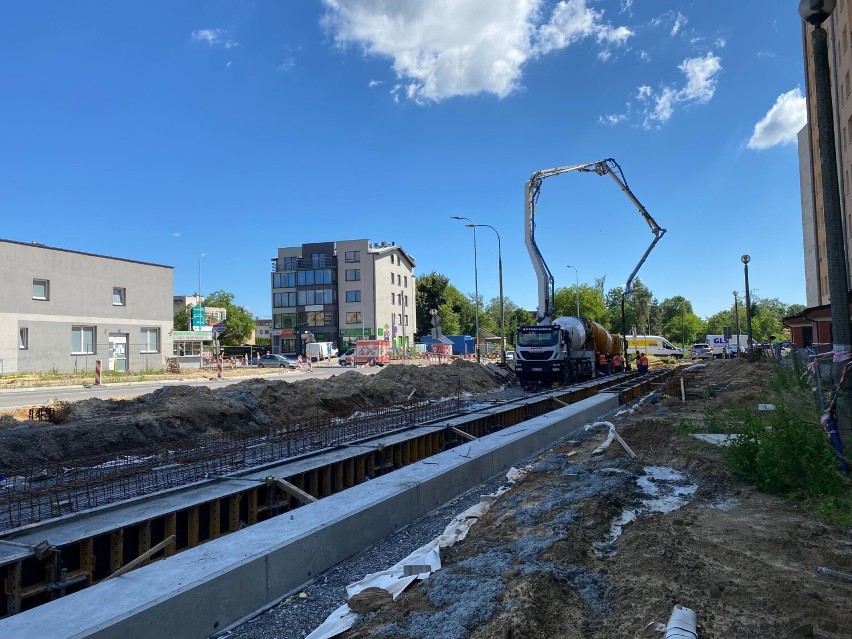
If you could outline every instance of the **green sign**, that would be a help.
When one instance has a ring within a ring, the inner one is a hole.
[[[377,336],[382,337],[384,334],[384,329],[382,328],[378,328],[377,331]]]
[[[191,310],[191,322],[193,327],[201,327],[206,325],[206,308],[199,306],[194,306]]]
[[[368,326],[364,326],[363,328],[351,329],[340,329],[340,337],[360,337],[363,335],[369,337],[372,332],[372,328]]]

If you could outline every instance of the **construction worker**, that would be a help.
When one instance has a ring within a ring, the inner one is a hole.
[[[598,370],[599,374],[604,375],[609,375],[609,368],[606,353],[600,353],[598,357]]]
[[[639,364],[638,369],[640,374],[643,375],[647,374],[649,365],[648,357],[644,353],[640,353]]]
[[[622,372],[622,360],[621,355],[617,353],[612,357],[613,372]]]

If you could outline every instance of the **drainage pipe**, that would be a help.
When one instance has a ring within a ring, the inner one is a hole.
[[[675,605],[670,618],[666,626],[666,630],[664,635],[664,639],[697,639],[697,617],[694,611],[686,607]]]

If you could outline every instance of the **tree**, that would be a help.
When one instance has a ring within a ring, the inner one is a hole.
[[[447,291],[449,284],[449,278],[434,271],[427,275],[418,277],[416,281],[416,316],[419,329],[415,337],[419,338],[430,333],[432,327],[430,309],[439,309],[448,302]],[[445,334],[455,334],[444,329]]]
[[[660,304],[661,316],[661,324],[664,326],[668,324],[672,318],[681,314],[682,310],[687,313],[694,313],[692,303],[683,296],[677,295],[672,297],[664,299]]]
[[[601,298],[599,290],[583,283],[579,288],[580,306],[580,316],[602,324],[606,322],[607,311]],[[555,317],[577,315],[577,286],[558,288],[555,294],[555,308],[554,313]]]
[[[673,343],[678,343],[685,347],[692,343],[703,342],[706,334],[706,329],[702,320],[693,313],[684,311],[682,315],[675,316],[664,326],[664,335]]]
[[[246,343],[255,330],[255,319],[244,307],[234,304],[234,294],[222,290],[218,290],[208,295],[201,304],[206,307],[217,307],[226,309],[226,331],[219,340],[222,345],[240,345]],[[187,315],[191,312],[186,308]]]

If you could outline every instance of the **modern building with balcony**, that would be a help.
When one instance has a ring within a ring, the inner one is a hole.
[[[0,373],[34,372],[54,370],[64,372],[95,370],[96,360],[101,359],[103,370],[156,370],[165,368],[165,356],[172,351],[173,312],[170,303],[173,296],[173,267],[46,246],[41,244],[0,240],[0,263],[4,264],[0,290]]]
[[[414,259],[395,243],[371,243],[365,239],[306,244],[278,249],[278,257],[273,259],[272,288],[272,352],[293,355],[304,354],[308,342],[332,342],[341,350],[361,339],[378,339],[387,341],[400,353],[405,344],[412,344],[416,328]]]

